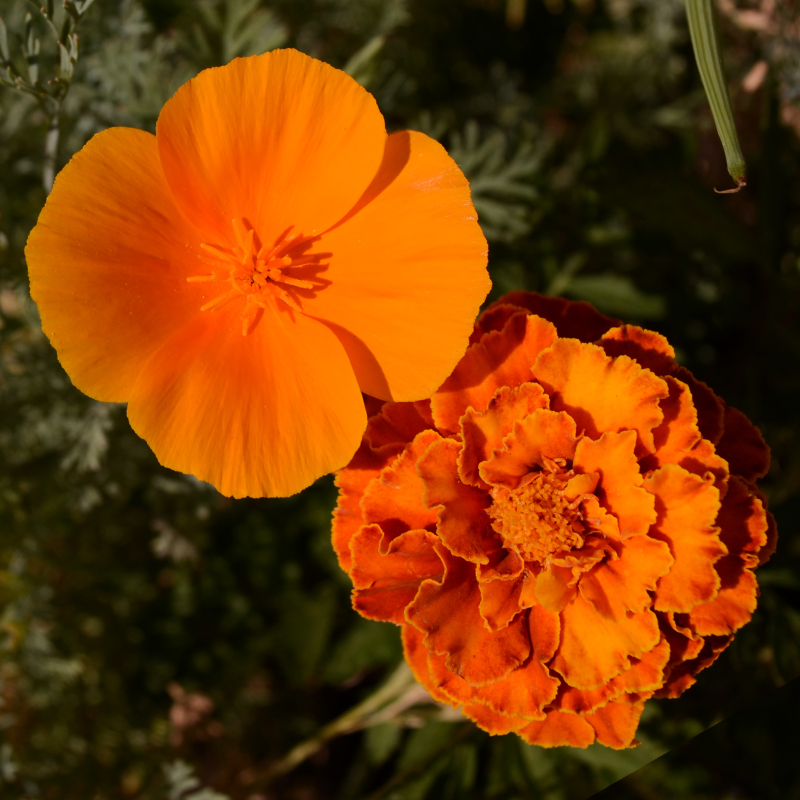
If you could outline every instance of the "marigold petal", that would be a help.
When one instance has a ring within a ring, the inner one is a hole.
[[[698,414],[698,426],[703,437],[716,445],[720,440],[723,430],[724,403],[706,384],[698,379],[685,367],[677,366],[671,371],[671,375],[688,386],[692,395],[692,400]]]
[[[338,471],[335,478],[335,484],[339,490],[337,505],[333,512],[332,541],[340,566],[345,572],[349,572],[351,564],[350,541],[364,523],[360,502],[366,488],[372,479],[377,478],[382,470],[394,461],[404,447],[399,444],[390,444],[374,450],[366,441],[362,442],[355,455],[346,468]]]
[[[469,345],[475,344],[481,340],[484,335],[492,331],[500,331],[512,316],[518,313],[527,311],[521,307],[498,302],[493,304],[481,314],[474,324],[473,332],[470,337],[469,341]]]
[[[675,365],[675,351],[666,338],[662,334],[635,326],[625,324],[606,331],[597,343],[602,347],[609,356],[616,357],[625,355],[635,360],[642,366],[661,376],[668,374]]]
[[[577,581],[571,568],[550,564],[536,576],[534,589],[536,601],[547,610],[556,613],[561,611],[574,600],[577,594]]]
[[[736,476],[731,476],[728,482],[728,490],[723,499],[717,521],[720,528],[720,538],[727,548],[729,555],[739,558],[747,565],[755,567],[758,562],[757,553],[766,545],[769,524],[763,502],[742,479]]]
[[[620,622],[625,619],[627,611],[638,613],[649,607],[652,601],[649,592],[655,591],[658,579],[668,573],[674,561],[666,543],[646,536],[636,536],[613,545],[619,556],[615,559],[606,559],[582,576],[579,585],[580,592],[604,618]]]
[[[537,409],[547,409],[550,400],[539,384],[529,382],[517,387],[501,387],[491,399],[485,411],[477,413],[469,407],[460,421],[463,447],[458,464],[459,475],[464,482],[476,485],[480,484],[478,469],[481,462],[488,460],[494,450],[503,447],[503,438],[512,432],[514,421],[523,419]]]
[[[702,649],[696,658],[683,661],[672,668],[667,675],[663,688],[655,692],[653,696],[657,698],[677,698],[687,689],[691,687],[696,681],[696,675],[701,671],[712,665],[729,645],[733,638],[733,635],[725,637],[710,637],[704,641]]]
[[[435,548],[445,566],[445,575],[441,584],[431,580],[423,582],[415,599],[406,609],[406,620],[426,634],[424,645],[433,652],[447,655],[447,668],[461,676],[473,686],[479,686],[505,678],[510,672],[524,662],[530,652],[530,641],[525,620],[519,617],[503,630],[492,632],[486,628],[479,612],[480,592],[475,576],[475,565],[454,556],[442,545],[437,544]]]
[[[516,732],[525,727],[528,723],[527,719],[509,716],[495,711],[481,703],[463,705],[462,712],[466,717],[474,722],[477,726],[491,735],[504,735],[512,732]]]
[[[584,342],[593,342],[611,328],[620,324],[618,320],[607,317],[599,312],[590,304],[584,301],[571,301],[563,298],[547,296],[532,292],[517,290],[508,293],[495,303],[489,306],[484,314],[489,315],[499,304],[508,304],[526,309],[531,313],[550,321],[557,327],[559,337],[579,339]]]
[[[644,702],[639,702],[632,704],[612,701],[591,714],[587,714],[583,717],[595,730],[598,743],[616,749],[624,749],[635,745],[634,737],[644,708]]]
[[[742,412],[727,405],[724,414],[724,429],[717,447],[718,454],[728,461],[731,473],[738,475],[748,481],[753,481],[766,475],[770,466],[770,449],[766,444],[760,431]]]
[[[479,582],[481,598],[479,608],[481,616],[489,629],[495,631],[505,628],[521,612],[520,599],[523,586],[523,580],[521,574],[508,580],[499,579]]]
[[[437,533],[449,550],[458,557],[480,564],[488,564],[490,553],[499,549],[500,543],[490,524],[490,519],[484,510],[491,505],[491,499],[486,493],[461,482],[457,470],[457,464],[462,444],[452,439],[441,439],[432,444],[417,463],[417,472],[424,487],[423,501],[428,508],[435,509],[438,517]]]
[[[191,263],[200,254],[198,234],[185,220],[172,199],[160,165],[155,136],[128,128],[113,128],[95,135],[60,173],[25,247],[32,296],[38,305],[43,327],[73,383],[89,396],[102,401],[126,402],[145,363],[171,335],[194,317],[207,299],[207,286],[185,282],[192,273]]]
[[[364,403],[343,348],[325,327],[298,314],[293,323],[277,319],[278,312],[266,307],[263,320],[248,336],[242,336],[240,318],[235,310],[200,315],[171,337],[155,354],[141,372],[129,399],[128,416],[134,430],[149,443],[162,465],[194,475],[213,484],[222,494],[235,497],[254,496],[286,496],[296,493],[321,476],[345,465],[355,453],[366,423]]]
[[[353,608],[366,618],[403,624],[405,607],[414,599],[422,581],[427,579],[440,580],[443,573],[443,566],[433,547],[437,540],[435,535],[423,530],[411,530],[387,541],[379,525],[364,525],[353,538],[351,543],[352,565],[350,572],[353,583]]]
[[[401,638],[405,659],[415,678],[431,695],[436,701],[447,705],[458,706],[460,702],[455,702],[446,694],[437,687],[428,669],[428,652],[423,643],[424,635],[411,625],[403,624],[401,628]]]
[[[721,581],[719,592],[710,602],[696,606],[688,614],[690,627],[700,636],[717,635],[725,635],[733,633],[750,621],[757,605],[758,589],[756,578],[751,569],[746,568],[740,559],[730,556],[726,556],[719,560],[715,566]]]
[[[558,651],[549,666],[560,674],[568,684],[580,689],[593,689],[605,683],[631,667],[631,657],[638,658],[655,647],[661,638],[656,617],[650,610],[629,616],[621,622],[614,622],[601,616],[579,593],[561,612],[562,628],[562,638]]]
[[[663,415],[658,402],[669,394],[664,381],[625,355],[612,360],[600,347],[570,339],[560,339],[540,354],[533,369],[534,375],[551,397],[551,408],[569,413],[586,435],[596,439],[605,431],[635,430],[638,435],[637,456],[654,451],[653,429],[663,421]]]
[[[232,238],[231,220],[247,218],[264,242],[274,242],[288,227],[305,236],[322,233],[350,210],[373,179],[383,158],[386,136],[384,121],[373,97],[346,73],[292,49],[284,49],[232,61],[224,67],[208,69],[183,85],[163,107],[157,123],[157,139],[163,169],[175,199],[187,217],[201,230],[214,232],[220,245]]]
[[[657,522],[650,531],[650,536],[666,542],[674,559],[670,572],[659,580],[653,607],[659,611],[687,612],[697,605],[711,600],[719,592],[720,580],[713,564],[728,553],[715,524],[720,505],[720,492],[715,486],[677,465],[668,464],[645,477],[645,488],[656,496]]]
[[[585,748],[594,742],[596,737],[595,730],[583,717],[576,714],[554,710],[548,710],[544,721],[534,721],[516,732],[525,741],[530,744],[548,748],[566,746]]]
[[[619,522],[620,535],[624,538],[647,533],[651,525],[656,521],[655,498],[643,488],[643,480],[635,454],[637,438],[635,431],[629,430],[617,433],[605,432],[597,441],[585,436],[577,444],[573,466],[580,473],[600,473],[600,482],[595,492],[602,506],[613,514]]]
[[[361,499],[361,507],[364,523],[377,523],[391,537],[409,530],[431,528],[437,524],[437,514],[423,503],[424,486],[417,473],[417,462],[430,445],[441,438],[435,431],[425,430],[417,435],[394,462],[383,469],[378,478],[369,483]]]
[[[477,312],[491,285],[486,269],[487,245],[472,206],[468,181],[440,143],[421,133],[406,130],[390,135],[379,173],[354,210],[342,222],[322,235],[318,247],[331,253],[328,269],[322,276],[332,283],[303,302],[305,312],[330,324],[345,346],[363,390],[375,396],[402,401],[429,397],[450,374],[464,352]]]
[[[495,451],[489,460],[481,464],[479,468],[480,477],[489,484],[513,489],[517,486],[519,479],[531,471],[532,467],[544,465],[544,458],[552,459],[561,458],[571,460],[574,456],[577,443],[576,426],[571,416],[564,412],[556,412],[545,409],[538,409],[521,420],[515,421],[512,433],[505,437],[503,448]]]
[[[476,412],[482,412],[501,386],[515,387],[531,381],[531,368],[540,352],[551,345],[556,339],[556,331],[552,324],[543,319],[520,312],[512,316],[501,331],[493,331],[487,334],[476,344],[469,347],[461,360],[451,374],[431,399],[433,417],[439,430],[450,434],[459,431],[459,420],[470,406]]]
[[[391,403],[384,403],[379,413],[369,418],[367,428],[364,435],[369,444],[376,448],[390,444],[400,443],[404,446],[425,429],[430,428],[413,403]]]

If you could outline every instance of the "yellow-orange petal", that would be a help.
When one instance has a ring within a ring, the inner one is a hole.
[[[718,593],[720,581],[713,565],[728,552],[720,538],[715,519],[720,508],[719,490],[708,482],[677,465],[668,464],[645,477],[645,488],[656,496],[657,523],[651,528],[650,536],[668,543],[674,562],[669,573],[659,580],[653,607],[659,611],[687,612],[697,605],[711,600]]]
[[[373,447],[377,448],[390,444],[400,444],[404,446],[413,439],[419,433],[432,426],[425,421],[414,403],[384,403],[379,412],[369,419],[364,437]]]
[[[579,593],[561,612],[562,636],[560,646],[550,666],[560,674],[568,684],[580,689],[593,689],[609,681],[631,666],[631,657],[639,659],[657,645],[661,636],[655,614],[649,610],[626,617],[623,621],[616,622],[603,618]]]
[[[577,594],[577,578],[573,573],[572,568],[549,564],[534,579],[529,578],[529,583],[533,584],[534,595],[536,602],[551,612],[557,613],[563,610],[566,605],[574,600]]]
[[[162,464],[212,483],[222,494],[232,496],[288,496],[303,489],[320,476],[346,465],[357,449],[367,421],[363,400],[346,356],[337,339],[323,326],[298,314],[293,322],[277,319],[278,311],[265,307],[263,318],[248,336],[242,336],[241,319],[235,309],[202,314],[171,337],[146,364],[138,378],[129,399],[128,416],[134,430],[148,442]]]
[[[548,709],[545,720],[532,722],[518,731],[518,735],[525,741],[530,744],[548,748],[552,747],[567,746],[585,748],[594,742],[596,737],[595,730],[583,717],[576,714]]]
[[[537,409],[549,407],[549,399],[539,384],[529,382],[517,387],[501,387],[491,399],[485,411],[478,413],[469,407],[460,421],[463,447],[458,464],[459,475],[464,482],[476,485],[480,484],[478,469],[481,462],[488,460],[495,449],[503,447],[503,438],[512,432],[514,421],[523,419]]]
[[[441,438],[435,431],[425,430],[417,435],[394,462],[382,470],[378,478],[367,485],[360,502],[364,523],[378,523],[390,537],[409,530],[431,528],[437,524],[437,514],[423,503],[424,486],[416,471],[417,462],[429,445]]]
[[[424,635],[411,625],[406,623],[401,626],[401,637],[405,659],[416,679],[431,695],[438,702],[455,706],[460,705],[459,701],[455,703],[448,695],[441,691],[432,679],[428,666],[428,652],[423,643]]]
[[[207,300],[205,284],[187,284],[186,277],[197,273],[200,238],[174,204],[162,171],[154,135],[129,128],[113,128],[95,135],[60,173],[25,247],[32,296],[39,309],[43,328],[75,386],[90,396],[103,401],[127,402],[143,366],[166,340],[196,315]]]
[[[477,726],[491,735],[503,735],[517,731],[528,724],[528,719],[514,717],[494,711],[486,705],[481,703],[465,704],[461,711],[466,717],[474,722]]]
[[[479,468],[480,477],[488,483],[497,486],[504,486],[510,489],[516,488],[520,478],[527,474],[534,467],[544,466],[544,458],[551,459],[562,458],[570,460],[574,457],[577,440],[575,420],[568,414],[539,408],[523,419],[515,422],[512,433],[505,437],[503,448],[495,451],[489,459],[481,464]]]
[[[551,408],[569,413],[586,435],[597,438],[606,431],[634,430],[637,434],[637,456],[655,451],[652,430],[664,420],[658,402],[669,394],[664,381],[626,356],[611,359],[600,347],[570,339],[559,339],[556,343],[540,354],[533,369],[534,375],[551,397]]]
[[[427,579],[440,580],[443,572],[443,566],[433,547],[437,540],[435,535],[423,530],[413,530],[402,534],[387,542],[379,525],[364,525],[351,540],[352,566],[350,573],[353,583],[353,608],[366,618],[403,624],[405,608],[414,598],[422,581]]]
[[[447,669],[456,673],[473,686],[481,686],[504,678],[528,658],[531,647],[525,620],[519,617],[503,630],[491,632],[486,628],[479,612],[480,594],[475,575],[476,565],[455,557],[440,543],[435,548],[445,566],[445,576],[441,583],[430,580],[423,582],[415,599],[406,609],[406,620],[426,634],[425,646],[434,653],[446,655]]]
[[[603,348],[608,355],[615,357],[625,355],[635,360],[642,366],[661,376],[668,374],[675,365],[675,351],[666,338],[661,334],[635,326],[625,324],[609,330],[605,332],[597,343]]]
[[[508,293],[487,308],[485,315],[491,315],[499,304],[507,304],[522,308],[553,323],[557,327],[559,337],[575,338],[585,342],[593,342],[611,328],[620,324],[618,320],[607,317],[599,312],[590,304],[584,301],[572,301],[557,297],[546,296],[533,292],[519,290]]]
[[[637,702],[633,704],[622,702],[611,702],[592,713],[583,717],[595,730],[598,743],[616,749],[624,749],[635,745],[634,738],[644,707],[644,702]]]
[[[464,353],[477,312],[491,286],[486,268],[488,248],[470,199],[469,183],[441,144],[421,133],[406,130],[389,136],[379,172],[355,208],[339,223],[321,236],[317,248],[330,254],[328,269],[321,276],[331,284],[303,302],[305,312],[328,323],[345,346],[363,391],[385,399],[416,401],[428,397],[442,384]]]
[[[491,498],[484,492],[461,482],[456,468],[462,444],[452,439],[440,439],[430,445],[417,463],[417,472],[424,487],[423,502],[429,509],[435,509],[438,517],[437,533],[452,554],[481,565],[489,562],[489,553],[499,549],[501,545],[491,525],[485,510],[491,505]]]
[[[351,564],[350,541],[364,523],[360,502],[366,488],[371,480],[378,477],[383,469],[393,462],[404,446],[398,444],[391,444],[375,449],[363,440],[355,455],[348,465],[336,474],[335,484],[339,490],[337,505],[333,512],[332,541],[340,566],[345,572],[349,572]]]
[[[576,471],[584,473],[599,473],[600,480],[595,492],[602,506],[616,517],[619,523],[620,534],[623,539],[631,536],[645,534],[656,520],[655,498],[643,488],[643,480],[635,454],[637,436],[634,430],[626,430],[618,433],[606,432],[596,440],[584,436],[577,444],[573,466]]]
[[[716,563],[716,570],[720,577],[720,588],[717,594],[710,602],[696,606],[688,613],[688,625],[700,636],[732,634],[751,620],[757,604],[758,590],[756,578],[751,569],[747,568],[740,559],[730,556],[725,556]]]
[[[351,209],[376,175],[383,157],[386,138],[384,120],[373,97],[346,73],[294,50],[288,49],[237,59],[222,67],[207,69],[182,86],[161,110],[157,125],[157,140],[164,173],[181,210],[200,229],[213,235],[215,245],[233,241],[232,220],[246,218],[264,243],[274,241],[291,225],[294,233],[309,236],[322,233]]]
[[[640,613],[653,603],[649,592],[655,591],[658,579],[668,573],[674,561],[666,543],[646,536],[635,536],[613,545],[619,557],[615,559],[606,559],[582,576],[579,585],[580,592],[604,618],[620,622],[626,618],[626,612]]]
[[[525,565],[523,559],[514,551],[500,550],[492,554],[489,564],[478,566],[477,575],[481,596],[479,608],[481,616],[490,630],[498,630],[507,626],[521,610],[520,601],[524,581],[523,574]]]
[[[731,474],[735,474],[751,482],[768,474],[770,463],[770,451],[757,427],[740,411],[727,405],[724,414],[724,429],[717,447],[718,453],[728,461]]]
[[[661,401],[661,408],[664,414],[663,422],[654,430],[655,453],[647,458],[648,469],[654,469],[667,463],[680,463],[685,456],[701,439],[698,423],[697,412],[692,401],[691,392],[686,384],[668,375],[665,379],[669,390],[669,396]]]
[[[470,346],[451,374],[431,399],[433,417],[439,429],[450,434],[458,431],[460,419],[469,407],[478,412],[483,411],[498,389],[503,386],[516,387],[531,380],[531,368],[540,352],[551,345],[556,339],[556,330],[552,324],[543,319],[520,312],[510,317],[502,330],[489,332],[476,344]]]

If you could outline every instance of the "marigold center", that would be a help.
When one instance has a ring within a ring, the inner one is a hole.
[[[547,469],[530,473],[523,478],[513,491],[500,486],[492,489],[493,504],[488,510],[493,529],[503,538],[505,546],[516,551],[526,561],[545,563],[549,557],[582,546],[584,527],[579,506],[581,498],[571,501],[564,496],[564,488],[574,472],[561,470],[557,465],[551,464]]]

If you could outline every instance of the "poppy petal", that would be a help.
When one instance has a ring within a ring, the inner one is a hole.
[[[655,591],[658,579],[668,573],[674,561],[666,543],[646,536],[636,536],[615,544],[619,557],[615,559],[608,559],[594,567],[581,578],[579,585],[580,591],[584,598],[590,602],[602,617],[620,622],[626,618],[626,612],[640,613],[652,604],[652,599],[649,592]]]
[[[646,533],[656,520],[655,498],[643,488],[643,481],[635,454],[636,432],[630,430],[617,433],[605,432],[597,441],[585,436],[580,440],[576,448],[573,467],[580,473],[600,473],[600,482],[595,492],[602,506],[613,514],[619,522],[620,535],[625,538]]]
[[[353,538],[351,543],[352,565],[350,573],[354,585],[353,606],[362,616],[370,619],[394,622],[399,625],[405,622],[404,609],[414,598],[422,581],[427,579],[440,580],[443,572],[443,566],[433,547],[437,540],[435,535],[423,530],[414,530],[401,534],[388,542],[384,542],[383,532],[378,525],[364,525]]]
[[[548,710],[545,720],[532,722],[517,732],[522,739],[530,744],[548,748],[552,747],[567,746],[585,748],[594,742],[596,736],[594,728],[581,716],[571,713],[554,710]]]
[[[204,284],[188,284],[186,278],[196,272],[200,252],[198,234],[185,220],[172,199],[160,165],[155,137],[148,133],[127,128],[113,128],[95,135],[58,175],[52,191],[29,238],[25,251],[32,295],[40,311],[43,329],[56,349],[61,363],[79,389],[97,400],[126,402],[145,363],[172,334],[200,313],[199,309],[208,299]]]
[[[562,627],[562,641],[550,666],[562,675],[567,684],[580,689],[593,689],[607,682],[631,666],[630,657],[638,658],[655,647],[661,638],[655,614],[649,610],[629,616],[621,622],[610,621],[601,616],[579,593],[572,603],[568,604],[561,613]]]
[[[476,344],[470,346],[452,373],[431,399],[433,415],[437,428],[448,433],[458,432],[459,420],[469,407],[478,412],[485,410],[489,402],[501,386],[515,387],[531,381],[531,369],[539,353],[556,341],[556,330],[552,324],[543,319],[520,312],[511,317],[501,331],[491,331]]]
[[[489,460],[480,464],[479,473],[484,482],[497,486],[504,486],[511,489],[516,488],[520,478],[527,474],[534,466],[544,466],[543,458],[553,459],[560,458],[573,460],[577,443],[575,420],[565,412],[556,412],[545,409],[538,409],[521,420],[515,421],[512,433],[505,438],[503,448],[494,452]]]
[[[383,162],[373,184],[346,218],[322,235],[317,247],[330,252],[328,269],[321,276],[332,283],[303,302],[305,312],[329,324],[347,350],[363,392],[401,402],[429,397],[449,375],[464,352],[476,314],[491,285],[486,269],[487,245],[472,206],[468,182],[441,144],[421,133],[405,131],[392,134],[387,141]]]
[[[406,620],[427,634],[425,638],[426,647],[433,652],[447,656],[447,669],[456,673],[473,686],[480,686],[503,678],[525,661],[530,652],[530,642],[525,619],[518,618],[503,630],[491,633],[484,625],[479,613],[480,593],[475,577],[475,565],[453,556],[444,546],[438,544],[434,547],[445,565],[445,575],[441,584],[431,580],[423,582],[415,599],[406,609]]]
[[[539,355],[533,370],[534,375],[551,397],[551,408],[558,411],[567,411],[588,436],[596,439],[605,431],[635,430],[638,434],[637,455],[654,452],[653,429],[664,420],[658,401],[668,396],[668,389],[664,381],[626,356],[611,359],[600,347],[570,339],[560,339]]]
[[[464,482],[476,485],[480,484],[478,469],[480,463],[490,458],[494,450],[503,447],[503,438],[512,432],[514,421],[525,417],[537,409],[548,408],[549,399],[539,384],[529,382],[513,388],[501,387],[491,399],[485,411],[478,413],[469,407],[460,421],[460,428],[464,445],[458,463],[459,475]]]
[[[424,485],[418,476],[416,469],[417,462],[430,444],[441,438],[435,431],[427,430],[418,434],[397,459],[383,470],[378,478],[369,483],[361,500],[361,507],[364,523],[378,523],[385,533],[391,537],[409,530],[431,528],[437,524],[437,514],[423,504]]]
[[[345,353],[337,339],[323,326],[298,314],[292,323],[278,317],[279,312],[267,306],[262,321],[245,337],[236,309],[202,314],[171,337],[145,365],[131,393],[127,412],[133,429],[149,443],[162,465],[185,472],[212,483],[222,494],[230,496],[288,496],[301,490],[317,478],[345,465],[355,452],[366,424],[364,403]]]
[[[677,465],[668,464],[645,477],[645,488],[656,496],[657,523],[652,528],[649,535],[668,544],[675,562],[669,573],[659,580],[653,607],[659,611],[687,612],[697,605],[711,600],[719,591],[720,579],[713,565],[728,552],[725,544],[720,540],[719,529],[715,525],[720,506],[719,491],[715,486]]]
[[[452,439],[441,439],[430,445],[417,464],[417,472],[424,486],[423,502],[428,508],[437,509],[438,520],[437,533],[451,553],[466,560],[481,564],[489,563],[489,553],[498,550],[500,543],[490,524],[490,519],[484,510],[492,504],[488,494],[461,482],[458,476],[457,464],[462,444]]]
[[[219,246],[233,240],[232,220],[246,217],[264,243],[272,243],[288,228],[306,237],[321,233],[342,218],[360,198],[376,174],[383,158],[386,136],[384,121],[373,97],[346,73],[292,49],[285,49],[231,61],[225,67],[205,70],[182,86],[162,109],[157,124],[158,147],[166,179],[181,210],[197,227],[215,233]]]
[[[340,470],[335,477],[335,484],[339,490],[337,505],[333,512],[332,535],[333,546],[341,567],[345,572],[349,572],[351,564],[350,541],[363,524],[360,501],[370,481],[378,477],[383,469],[393,462],[403,449],[401,444],[390,444],[374,450],[366,441],[362,441],[361,445],[345,470]]]

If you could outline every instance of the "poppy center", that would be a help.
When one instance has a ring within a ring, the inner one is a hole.
[[[530,473],[523,477],[516,489],[509,490],[504,487],[494,487],[491,491],[494,503],[487,511],[492,521],[492,527],[503,539],[505,546],[514,550],[526,561],[544,563],[552,555],[582,547],[584,527],[579,506],[582,498],[572,501],[563,496],[566,484],[574,474],[572,470],[566,471],[551,462],[545,470]]]
[[[290,227],[272,244],[262,244],[253,228],[240,219],[234,219],[232,223],[236,241],[236,246],[227,248],[212,244],[201,244],[202,253],[200,259],[214,269],[211,273],[188,277],[187,282],[227,281],[232,287],[201,307],[202,312],[217,308],[242,294],[246,299],[243,318],[243,335],[250,333],[268,302],[276,302],[279,309],[284,306],[302,313],[302,299],[297,290],[311,290],[316,288],[313,281],[302,279],[292,273],[293,268],[319,263],[321,254],[310,255],[305,252],[312,237],[290,236]]]

